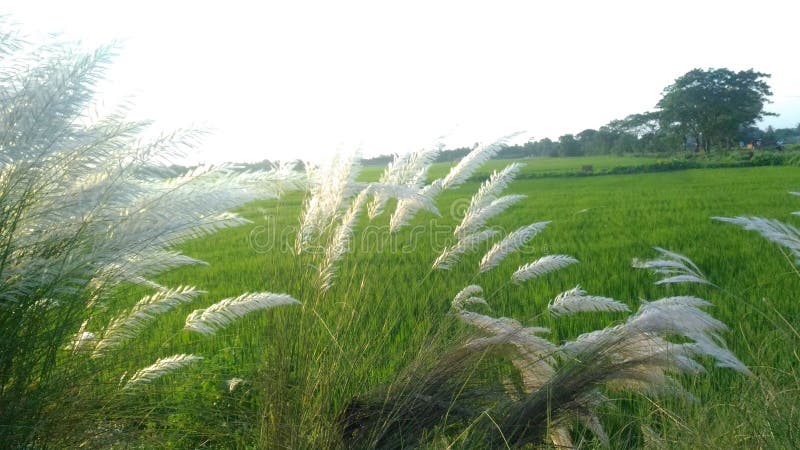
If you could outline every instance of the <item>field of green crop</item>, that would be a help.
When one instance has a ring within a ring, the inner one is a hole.
[[[800,200],[787,193],[800,185],[796,167],[697,170],[652,174],[566,178],[523,179],[512,183],[507,191],[528,196],[489,224],[507,232],[535,221],[553,222],[528,245],[490,273],[477,275],[477,263],[483,252],[470,253],[453,270],[430,272],[431,263],[446,244],[479,182],[472,181],[437,198],[443,216],[420,213],[412,226],[390,236],[386,214],[373,221],[362,220],[351,249],[337,271],[333,288],[323,294],[314,284],[317,269],[312,256],[291,253],[302,199],[298,194],[250,205],[241,212],[254,223],[186,243],[181,250],[210,264],[170,272],[159,280],[167,285],[194,284],[209,292],[206,296],[161,318],[137,343],[110,363],[132,370],[151,363],[154,354],[193,353],[207,357],[203,362],[153,383],[128,401],[130,407],[120,423],[137,430],[131,441],[169,447],[209,447],[324,448],[337,445],[337,418],[348,401],[390,383],[414,361],[432,357],[453,330],[445,324],[452,296],[469,283],[482,285],[494,316],[514,317],[525,324],[550,327],[555,342],[622,320],[616,313],[587,314],[556,320],[546,313],[546,305],[556,294],[579,285],[592,294],[612,297],[634,307],[642,300],[681,294],[703,297],[714,304],[712,315],[730,326],[724,337],[731,350],[755,372],[752,378],[707,364],[710,373],[683,379],[696,402],[651,396],[615,395],[603,418],[614,447],[683,448],[783,448],[798,444],[800,359],[796,350],[800,341],[800,274],[782,250],[752,232],[711,220],[712,216],[754,215],[791,221],[790,212],[800,209]],[[225,297],[256,291],[286,292],[303,303],[251,314],[210,338],[181,331],[186,313]],[[690,256],[715,286],[688,285],[656,286],[654,274],[631,268],[631,259],[655,257],[654,245]],[[546,254],[567,254],[581,263],[518,286],[507,282],[516,267]],[[585,160],[543,159],[526,161],[526,171],[571,170],[586,164],[616,166],[632,162],[599,158]],[[440,429],[428,440],[431,448],[482,448],[467,432],[455,435]],[[237,376],[245,381],[231,392],[224,381]],[[593,448],[592,434],[574,431],[586,439],[581,445]],[[431,176],[443,174],[449,166],[439,165]],[[365,177],[377,178],[379,172],[367,171]],[[490,168],[499,168],[504,162],[491,161]]]
[[[641,166],[655,163],[665,160],[654,157],[614,156],[603,155],[601,156],[591,156],[568,158],[558,158],[544,157],[519,160],[526,165],[521,171],[522,177],[533,175],[574,173],[579,172],[586,166],[592,166],[592,170],[596,172],[617,167],[624,167]],[[487,162],[476,172],[477,176],[490,174],[493,170],[500,170],[512,161],[509,160],[495,159]],[[360,178],[366,180],[378,178],[383,171],[383,167],[373,167],[365,167]],[[430,174],[432,179],[444,176],[451,165],[450,164],[440,163],[431,168]]]

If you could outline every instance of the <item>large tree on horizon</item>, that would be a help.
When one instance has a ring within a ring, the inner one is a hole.
[[[714,145],[724,145],[729,147],[740,128],[753,125],[763,117],[775,114],[764,111],[764,105],[769,102],[768,97],[772,95],[769,85],[763,80],[771,75],[751,70],[735,72],[728,69],[694,69],[675,80],[673,84],[664,89],[662,98],[657,105],[663,129],[672,129],[684,135],[692,136],[700,147],[707,151]]]

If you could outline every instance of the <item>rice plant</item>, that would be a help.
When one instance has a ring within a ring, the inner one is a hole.
[[[765,412],[753,414],[752,422],[760,421],[756,438],[765,445],[788,448],[800,446],[800,438],[795,431],[798,418],[800,414],[796,406],[800,399],[797,394],[800,390],[800,356],[794,352],[782,359],[787,362],[787,368],[777,367],[765,367],[756,387],[750,395],[765,406]],[[789,263],[794,265],[794,275],[800,277],[796,267],[800,265],[800,231],[793,225],[780,220],[754,216],[721,217],[715,215],[714,220],[739,226],[748,231],[755,231],[768,241],[778,245]],[[779,341],[770,345],[796,348],[800,340],[800,334],[793,318],[770,302],[769,298],[764,298],[761,305],[757,305],[759,313],[770,320],[773,330],[781,332]],[[786,293],[794,302],[793,293]],[[797,191],[790,193],[795,196],[800,195]],[[794,216],[800,215],[800,212],[792,212]]]

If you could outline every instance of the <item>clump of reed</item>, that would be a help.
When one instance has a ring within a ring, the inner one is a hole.
[[[578,425],[591,431],[599,442],[608,445],[599,410],[609,402],[606,393],[618,391],[693,398],[681,385],[682,376],[706,372],[705,360],[750,376],[750,371],[726,348],[721,336],[727,327],[705,311],[712,303],[693,296],[671,296],[649,301],[642,300],[632,314],[630,305],[611,298],[589,294],[577,286],[553,298],[546,311],[552,318],[601,312],[629,316],[606,328],[585,333],[572,340],[557,342],[546,339],[550,329],[480,312],[492,305],[480,286],[472,283],[454,296],[443,329],[459,329],[454,338],[452,331],[436,333],[425,352],[388,386],[376,388],[352,399],[337,417],[345,445],[361,448],[401,448],[418,444],[438,432],[475,435],[490,445],[517,447],[551,441],[553,445],[571,447],[571,429]],[[325,248],[317,285],[325,292],[335,283],[336,265],[346,254],[355,231],[355,217],[366,207],[372,219],[384,210],[388,197],[398,199],[390,220],[390,233],[396,233],[422,208],[438,215],[438,210],[430,206],[441,192],[464,181],[501,146],[503,141],[475,148],[444,177],[423,185],[420,180],[428,169],[418,165],[435,155],[436,150],[424,150],[394,159],[378,183],[355,183],[353,159],[343,158],[349,163],[318,172],[337,178],[317,180],[316,185],[337,187],[312,189],[302,216],[298,251],[313,239]],[[525,197],[521,195],[501,195],[521,167],[516,162],[493,174],[477,189],[460,223],[454,226],[452,239],[433,262],[430,270],[448,271],[458,266],[462,258],[501,234],[487,223]],[[688,257],[657,247],[659,258],[633,261],[633,266],[666,276],[655,284],[693,283],[711,284]],[[497,240],[480,260],[475,276],[491,271],[547,227],[547,220],[520,227]],[[569,255],[544,255],[517,268],[508,283],[522,284],[579,262]],[[492,370],[507,362],[516,371],[512,379],[499,377]],[[326,192],[335,192],[333,199],[325,200]]]
[[[113,46],[85,52],[79,45],[54,37],[42,44],[32,43],[3,18],[0,22],[0,190],[0,426],[0,440],[8,445],[47,445],[60,439],[79,439],[81,414],[91,415],[108,398],[123,390],[127,391],[203,358],[193,354],[159,358],[156,363],[126,378],[119,364],[108,362],[110,354],[121,351],[162,314],[195,301],[203,292],[191,286],[168,287],[153,281],[156,276],[174,268],[205,263],[173,250],[177,243],[250,222],[229,210],[255,199],[270,198],[302,186],[305,179],[287,165],[260,172],[246,172],[229,165],[204,165],[189,170],[169,163],[186,154],[203,134],[197,131],[186,130],[144,139],[149,123],[127,120],[125,107],[96,115],[97,87],[114,55]],[[297,302],[287,296],[263,293],[223,301],[190,316],[186,328],[207,334],[250,311]],[[120,288],[135,285],[151,292],[128,309],[118,307]],[[65,436],[57,431],[59,424],[68,424],[74,436]]]

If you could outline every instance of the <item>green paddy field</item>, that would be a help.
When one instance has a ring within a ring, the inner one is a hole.
[[[641,300],[683,294],[705,298],[714,304],[711,314],[730,326],[724,337],[731,350],[756,374],[752,378],[708,365],[709,373],[683,380],[696,401],[636,396],[615,397],[602,418],[615,448],[788,448],[800,444],[800,275],[790,256],[755,233],[712,220],[711,216],[760,216],[798,223],[789,213],[800,209],[800,199],[788,193],[800,189],[800,168],[770,167],[690,170],[648,174],[525,178],[526,173],[574,172],[589,164],[595,169],[650,163],[656,159],[611,158],[527,159],[521,176],[506,191],[528,197],[488,224],[507,232],[532,222],[552,221],[526,248],[489,273],[476,275],[482,251],[469,254],[453,270],[430,273],[430,265],[447,242],[483,176],[510,161],[491,161],[473,180],[437,198],[442,216],[421,212],[412,226],[390,236],[387,213],[373,221],[362,219],[350,253],[339,267],[332,290],[322,294],[315,286],[313,256],[291,253],[303,197],[297,194],[249,205],[240,212],[253,223],[184,244],[181,250],[210,264],[170,272],[158,281],[170,286],[191,284],[209,292],[200,299],[165,316],[111,364],[131,370],[150,364],[154,355],[193,353],[207,357],[200,364],[157,381],[129,402],[124,423],[139,430],[134,447],[158,444],[168,447],[325,448],[337,443],[336,419],[341,409],[352,397],[388,383],[415,359],[432,352],[442,335],[452,296],[469,283],[483,286],[493,314],[515,318],[526,324],[550,327],[556,342],[624,319],[616,313],[588,314],[554,320],[545,307],[556,294],[579,285],[591,294],[613,297],[635,308]],[[187,313],[223,298],[256,291],[286,292],[304,303],[251,314],[210,338],[181,331]],[[715,286],[690,285],[656,286],[654,274],[630,267],[633,258],[655,258],[654,245],[688,255]],[[570,254],[581,263],[519,286],[507,282],[516,267],[546,254]],[[431,448],[483,448],[468,434],[453,436],[443,430],[428,441]],[[575,443],[593,449],[592,434],[577,432]],[[236,377],[245,380],[235,391],[227,391],[224,381]],[[381,169],[367,168],[361,179],[377,179]],[[442,176],[450,165],[435,165],[430,177]],[[140,292],[123,292],[120,296],[134,302]]]

